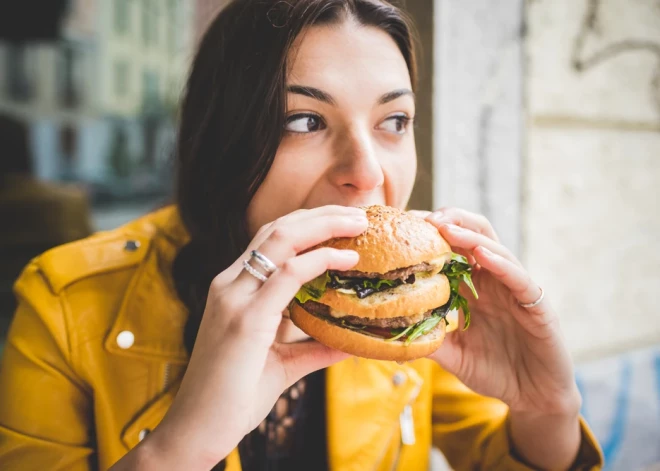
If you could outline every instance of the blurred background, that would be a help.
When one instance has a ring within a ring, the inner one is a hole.
[[[417,136],[421,174],[410,207],[426,210],[452,204],[485,214],[493,223],[503,242],[517,253],[554,302],[577,366],[576,376],[584,397],[583,411],[603,446],[609,470],[660,470],[660,184],[660,0],[406,0],[405,5],[416,22],[421,42],[421,80],[418,93]],[[196,41],[224,0],[23,0],[0,5],[0,337],[4,336],[13,312],[12,282],[30,258],[54,246],[118,226],[169,202],[172,188],[172,157],[178,102]]]

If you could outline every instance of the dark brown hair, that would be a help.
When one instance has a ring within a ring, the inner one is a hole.
[[[181,119],[176,156],[178,169],[177,202],[183,222],[191,237],[191,242],[179,252],[173,267],[174,280],[180,297],[191,313],[185,331],[185,346],[192,351],[212,278],[233,263],[250,243],[245,217],[248,204],[270,169],[283,134],[286,110],[286,77],[288,52],[297,36],[310,26],[337,24],[349,18],[361,24],[381,28],[393,38],[405,59],[414,87],[416,79],[416,68],[411,23],[400,9],[387,2],[379,0],[235,0],[222,10],[212,22],[201,40],[191,68],[181,112]]]

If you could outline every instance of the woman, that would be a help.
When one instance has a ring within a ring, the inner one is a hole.
[[[178,204],[112,232],[48,252],[29,265],[15,287],[21,302],[2,361],[0,404],[0,465],[5,469],[211,469],[427,469],[431,443],[440,448],[455,469],[599,469],[598,446],[579,417],[580,399],[556,316],[516,259],[500,243],[485,218],[453,208],[427,215],[453,247],[480,265],[474,277],[481,298],[472,301],[473,324],[467,331],[450,334],[442,348],[430,358],[406,364],[357,360],[310,341],[286,319],[286,306],[301,285],[328,269],[347,270],[357,263],[357,253],[323,249],[300,253],[329,237],[356,236],[367,228],[363,211],[352,207],[377,203],[405,208],[414,182],[416,157],[413,137],[415,61],[408,23],[398,9],[378,0],[235,0],[214,20],[201,43],[192,68],[183,105],[178,146]],[[241,268],[255,248],[279,268],[264,282]]]

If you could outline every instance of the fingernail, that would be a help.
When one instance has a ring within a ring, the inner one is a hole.
[[[432,221],[438,223],[442,221],[444,217],[444,214],[441,212],[434,212],[426,218]]]
[[[443,226],[449,231],[452,232],[458,232],[456,233],[463,231],[463,229],[459,226],[457,226],[453,224],[447,224]]]
[[[421,218],[426,218],[432,215],[433,214],[428,211],[418,210],[410,210],[409,209],[408,214]]]
[[[353,261],[357,262],[359,259],[359,255],[356,251],[350,250],[340,250],[338,253],[339,258],[341,258],[347,261]]]
[[[489,250],[485,247],[484,246],[480,246],[480,249],[483,254],[488,257],[492,257],[494,254]]]
[[[351,216],[351,220],[357,223],[362,224],[367,224],[368,222],[368,220],[366,214],[361,214],[363,215],[359,215]]]
[[[347,208],[351,213],[367,215],[364,209],[357,207],[347,207]]]

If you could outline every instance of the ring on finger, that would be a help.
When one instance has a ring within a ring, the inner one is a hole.
[[[252,256],[248,259],[243,261],[243,267],[248,273],[262,282],[266,282],[271,274],[277,270],[277,268],[275,264],[263,254],[256,250],[252,250],[250,254]],[[251,264],[252,260],[256,262],[259,268],[261,268],[264,272],[261,271]]]
[[[259,280],[265,283],[268,279],[268,277],[251,266],[249,260],[244,260],[243,262],[243,266],[246,271],[251,275]]]
[[[540,286],[541,293],[538,298],[538,299],[533,302],[529,303],[519,303],[520,306],[524,308],[531,308],[536,306],[542,302],[545,294],[543,289]]]
[[[277,270],[277,266],[269,259],[257,250],[252,250],[250,254],[251,255],[251,259],[258,263],[260,267],[264,269],[267,273],[272,274]]]

